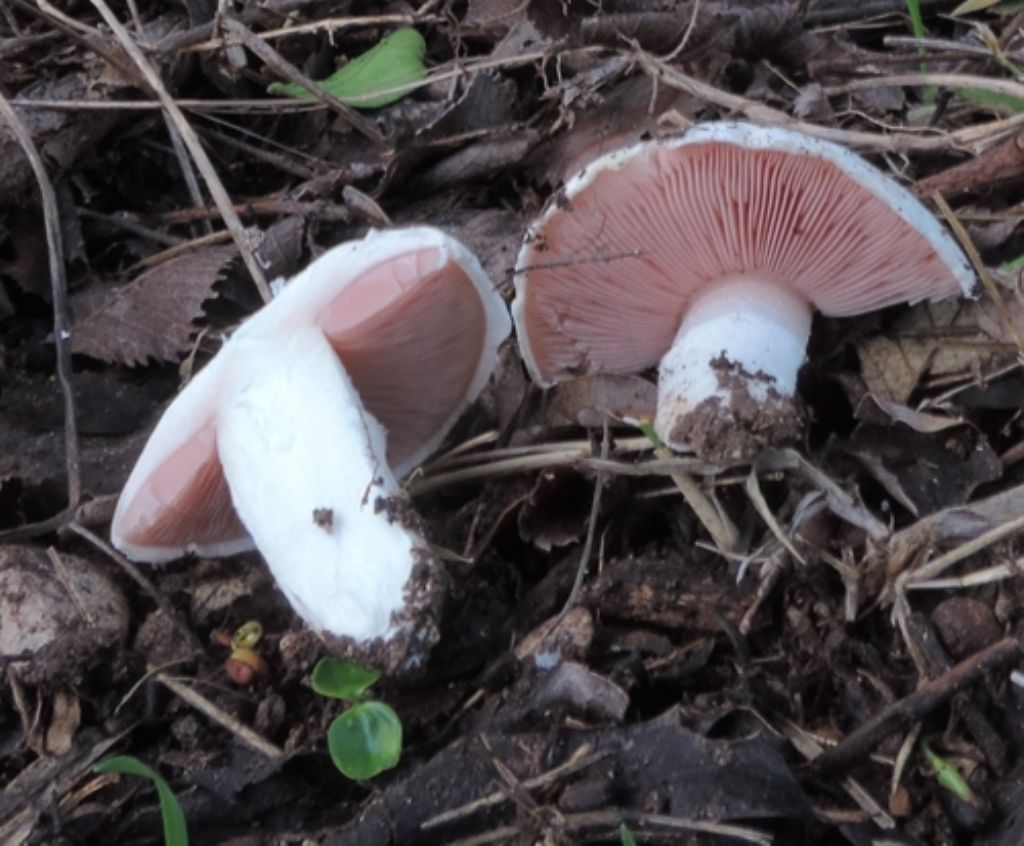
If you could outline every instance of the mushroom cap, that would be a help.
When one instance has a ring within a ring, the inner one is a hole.
[[[732,122],[701,123],[681,136],[667,140],[647,141],[604,155],[571,178],[529,230],[517,260],[513,313],[522,354],[534,380],[543,386],[580,375],[602,371],[631,373],[656,364],[670,347],[694,292],[718,280],[754,277],[787,287],[829,316],[850,316],[896,304],[970,293],[975,277],[960,249],[927,209],[909,192],[846,148],[789,130]]]
[[[172,402],[154,430],[121,494],[111,527],[113,544],[138,561],[167,561],[191,550],[203,555],[228,555],[252,548],[252,542],[235,512],[218,454],[216,420],[223,399],[231,393],[236,374],[230,360],[245,340],[267,339],[312,326],[320,328],[339,357],[366,408],[387,431],[387,461],[396,476],[404,475],[437,447],[462,411],[483,389],[497,361],[497,347],[511,330],[506,305],[475,257],[460,242],[431,227],[412,227],[368,234],[363,240],[344,243],[326,252],[290,281],[276,298],[247,320],[209,363]]]

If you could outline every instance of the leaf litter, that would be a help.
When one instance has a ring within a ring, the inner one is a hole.
[[[823,0],[804,2],[488,2],[338,12],[321,3],[240,6],[223,32],[205,4],[117,7],[203,145],[246,237],[227,241],[223,212],[119,42],[91,5],[67,14],[16,2],[0,19],[0,82],[48,163],[65,230],[82,500],[70,502],[43,224],[34,177],[14,137],[0,129],[0,524],[0,556],[30,560],[46,590],[4,585],[0,603],[43,602],[37,618],[65,620],[61,638],[3,655],[0,841],[20,843],[154,840],[160,825],[154,798],[118,777],[90,772],[101,755],[130,754],[166,777],[179,798],[194,843],[218,843],[255,834],[282,843],[442,843],[613,842],[622,826],[652,842],[1017,844],[1021,735],[1017,637],[1024,621],[1020,553],[1024,444],[1018,352],[1024,189],[1019,118],[1004,98],[1019,96],[1024,22],[1014,4]],[[471,246],[506,293],[523,228],[570,172],[612,147],[726,116],[787,123],[853,147],[929,199],[940,190],[1000,283],[1001,298],[896,308],[850,321],[818,320],[800,394],[814,417],[806,440],[744,466],[714,466],[654,449],[631,422],[651,418],[654,374],[579,379],[544,394],[528,384],[513,349],[443,450],[407,483],[434,543],[456,552],[441,642],[416,682],[378,684],[402,720],[406,746],[400,766],[367,786],[340,780],[321,741],[335,713],[307,684],[323,647],[301,628],[253,555],[136,569],[102,545],[110,504],[164,403],[215,352],[218,336],[260,303],[238,253],[252,250],[268,279],[289,274],[323,249],[387,221],[440,224]],[[416,50],[388,73],[411,90],[368,99],[358,120],[336,105],[267,97],[286,64],[320,80],[400,32],[414,32]],[[242,690],[227,683],[214,633],[260,621],[268,673]],[[918,737],[992,803],[967,816],[930,774]],[[123,597],[96,634],[77,585],[102,576]],[[732,527],[729,544],[718,544],[690,503],[704,503]],[[838,764],[838,780],[803,761],[821,755]],[[596,521],[590,519],[595,479],[604,479]],[[917,33],[903,15],[921,11]]]

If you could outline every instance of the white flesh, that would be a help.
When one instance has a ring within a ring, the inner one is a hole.
[[[767,400],[769,387],[785,398],[795,394],[797,374],[804,360],[812,321],[812,309],[802,298],[768,281],[746,277],[706,287],[692,303],[670,348],[660,361],[655,428],[661,438],[674,448],[685,449],[687,444],[672,442],[670,435],[678,420],[709,398],[718,397],[727,408],[734,389],[719,382],[723,369],[712,367],[712,362],[724,356],[728,363],[730,379],[742,379],[751,397],[760,402]]]
[[[320,330],[309,326],[282,337],[279,333],[239,332],[233,340],[232,386],[218,417],[217,431],[220,456],[236,510],[281,588],[299,614],[316,630],[362,642],[397,635],[391,616],[406,606],[405,590],[418,550],[426,550],[423,539],[375,509],[376,500],[398,494],[398,483],[386,464],[386,436],[381,426],[364,409],[346,373]]]

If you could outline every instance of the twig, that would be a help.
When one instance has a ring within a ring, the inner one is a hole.
[[[591,508],[588,520],[586,537],[581,553],[574,580],[569,594],[562,608],[554,622],[549,629],[549,634],[557,630],[567,615],[577,602],[588,567],[593,548],[593,543],[596,532],[596,525],[600,510],[600,505],[605,482],[605,474],[599,471],[595,477]],[[606,418],[603,427],[601,458],[608,459],[610,440],[608,423]]]
[[[564,815],[563,819],[565,827],[572,832],[599,827],[616,828],[623,822],[641,831],[651,829],[665,833],[684,831],[699,832],[714,835],[718,838],[727,838],[734,839],[757,846],[770,846],[774,841],[772,835],[750,827],[690,819],[663,814],[656,814],[623,809],[615,810],[593,811]]]
[[[955,564],[1005,538],[1024,530],[1024,515],[1007,521],[939,556],[921,567],[906,571],[899,576],[896,583],[897,590],[906,587],[913,587],[919,583],[924,582],[937,576]]]
[[[609,753],[605,751],[593,752],[588,746],[584,745],[574,752],[567,761],[539,775],[521,782],[522,789],[531,790],[554,783],[574,773],[584,770],[606,757]],[[471,815],[481,810],[509,801],[510,797],[507,790],[497,790],[456,808],[438,814],[421,823],[420,828],[425,830],[438,827]]]
[[[1016,323],[1009,312],[998,287],[990,275],[986,266],[966,229],[940,193],[933,191],[932,198],[947,223],[954,233],[998,311],[1004,327],[1014,339],[1018,353],[1018,361],[1024,365],[1024,341]]]
[[[190,686],[159,671],[154,678],[190,705],[237,736],[242,742],[271,759],[278,759],[285,755],[285,751],[269,741],[203,696]]]
[[[44,215],[44,226],[48,250],[53,308],[53,338],[56,356],[56,371],[63,398],[64,422],[65,460],[68,493],[68,511],[75,510],[81,499],[80,456],[72,378],[71,353],[71,327],[67,296],[67,286],[59,214],[56,195],[31,134],[7,99],[0,92],[0,114],[9,125],[30,164],[39,187]]]
[[[824,89],[824,93],[829,96],[884,87],[916,87],[933,86],[957,88],[972,88],[1019,99],[1024,99],[1024,84],[1009,80],[976,75],[935,72],[926,73],[908,73],[858,79]]]
[[[266,303],[273,298],[261,268],[253,255],[244,227],[232,206],[231,200],[219,178],[197,135],[130,34],[117,18],[105,0],[89,0],[113,31],[132,60],[136,65],[170,117],[193,158],[232,236],[262,298]]]
[[[1015,661],[1020,657],[1021,648],[1016,638],[1008,637],[958,663],[946,673],[932,680],[913,693],[889,706],[852,732],[834,747],[824,752],[812,762],[811,767],[817,775],[837,769],[867,755],[886,738],[909,727],[945,703],[958,691],[978,680],[984,673]]]
[[[636,57],[637,63],[650,75],[671,87],[685,92],[764,125],[787,127],[811,136],[844,144],[851,147],[879,152],[936,152],[963,147],[996,137],[1024,124],[1024,112],[1008,118],[928,136],[900,133],[883,134],[826,127],[792,118],[786,113],[757,101],[726,91],[687,75],[641,51]],[[984,80],[988,78],[949,74],[909,74],[884,78],[891,84],[924,85],[931,84],[959,84],[967,80]],[[1024,86],[1012,82],[1014,96],[1024,97]],[[1004,86],[986,85],[986,91],[997,87],[1002,91]],[[878,79],[862,81],[878,83]]]

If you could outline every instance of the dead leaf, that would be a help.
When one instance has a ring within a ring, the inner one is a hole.
[[[819,122],[828,123],[834,119],[834,112],[822,85],[816,82],[812,82],[802,87],[793,104],[792,109],[794,116],[803,119],[811,119]]]
[[[979,327],[977,304],[954,299],[938,303],[925,303],[908,311],[894,322],[884,334],[865,338],[856,343],[864,380],[873,396],[904,405],[926,374],[932,376],[973,372],[984,364],[994,351],[990,348],[978,350],[978,342],[986,340]]]
[[[605,420],[636,420],[653,419],[657,400],[657,386],[640,376],[609,374],[597,374],[560,383],[546,394],[546,416],[550,425],[579,425],[598,428],[602,426]]]
[[[237,252],[235,245],[220,245],[176,257],[144,273],[131,282],[114,290],[96,308],[75,320],[72,335],[72,351],[108,362],[136,366],[153,359],[160,361],[176,361],[189,350],[194,329],[193,321],[201,315],[203,304],[214,296],[213,287]]]
[[[965,426],[953,431],[924,434],[899,424],[888,427],[862,423],[851,437],[851,450],[887,492],[915,515],[930,514],[943,508],[965,504],[978,485],[1001,478],[1003,468],[998,456],[979,432]]]

